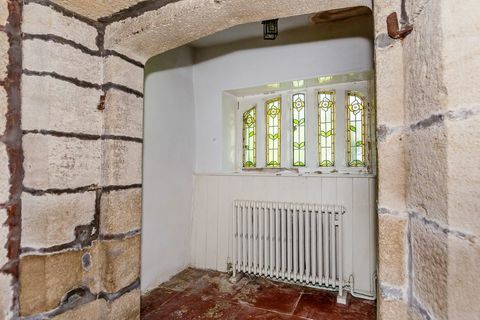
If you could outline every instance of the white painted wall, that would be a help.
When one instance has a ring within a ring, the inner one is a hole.
[[[152,289],[186,267],[189,263],[191,226],[191,210],[193,186],[193,175],[195,155],[195,117],[192,75],[192,54],[189,48],[183,47],[154,58],[147,63],[145,71],[146,77],[145,82],[144,159],[142,256],[141,286],[143,292]]]
[[[196,173],[209,173],[222,171],[224,150],[222,120],[224,111],[222,107],[222,92],[226,90],[256,86],[290,80],[313,78],[322,75],[340,74],[355,71],[364,71],[373,69],[373,46],[368,34],[369,30],[363,25],[363,29],[352,31],[354,36],[345,35],[334,39],[325,38],[324,29],[317,27],[312,27],[308,39],[298,44],[298,40],[305,36],[294,31],[287,34],[281,35],[278,42],[243,41],[241,44],[225,45],[197,49],[195,55],[195,64],[193,70],[193,78],[196,112],[196,144],[197,148],[196,163]]]
[[[376,248],[375,244],[376,224],[375,204],[376,195],[376,177],[369,175],[326,174],[310,176],[281,176],[261,174],[196,174],[195,179],[194,208],[193,218],[194,222],[192,244],[192,253],[191,264],[197,268],[227,271],[227,263],[232,261],[233,248],[232,239],[232,205],[234,200],[251,200],[342,205],[346,210],[343,220],[344,224],[343,242],[344,246],[344,279],[348,280],[349,275],[354,275],[354,288],[355,292],[373,296],[375,291],[373,280],[373,276],[376,271]]]

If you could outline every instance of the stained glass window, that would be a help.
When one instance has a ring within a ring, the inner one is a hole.
[[[363,96],[356,92],[347,92],[347,141],[348,165],[352,167],[360,167],[365,166],[365,104]]]
[[[305,160],[305,99],[305,93],[297,93],[292,96],[292,108],[293,148],[293,166],[305,166],[306,161]]]
[[[243,115],[243,167],[247,168],[256,166],[256,107],[253,107],[247,111]]]
[[[281,152],[281,101],[280,97],[266,101],[266,163],[267,167],[280,167],[281,159],[280,150]]]
[[[334,166],[334,162],[335,144],[334,140],[335,134],[335,93],[332,91],[320,91],[318,94],[318,133],[319,137],[318,141],[319,145],[319,165],[322,167],[329,167]]]

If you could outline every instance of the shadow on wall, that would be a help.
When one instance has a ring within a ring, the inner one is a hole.
[[[276,40],[272,41],[263,40],[262,29],[261,22],[258,22],[258,37],[252,37],[231,42],[205,47],[193,47],[192,53],[193,61],[179,57],[186,47],[192,47],[191,44],[170,50],[157,56],[152,57],[145,65],[155,65],[155,72],[186,66],[203,62],[225,55],[236,52],[246,50],[280,46],[284,46],[311,42],[332,40],[346,38],[355,38],[355,37],[368,39],[373,47],[374,32],[373,25],[373,16],[370,14],[335,22],[315,24],[311,23],[308,26],[296,28],[280,32]],[[217,33],[227,33],[237,26]],[[146,69],[146,77],[150,70]],[[280,19],[279,24],[283,23]]]

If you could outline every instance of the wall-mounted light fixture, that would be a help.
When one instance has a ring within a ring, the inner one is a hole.
[[[275,40],[278,34],[278,19],[272,19],[274,20],[270,20],[262,21],[263,27],[263,36],[264,40]]]

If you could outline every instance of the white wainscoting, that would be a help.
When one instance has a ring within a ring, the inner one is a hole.
[[[254,200],[343,205],[347,209],[344,218],[344,276],[346,280],[352,274],[354,278],[354,292],[372,295],[374,291],[373,275],[376,271],[376,180],[375,176],[347,175],[283,176],[252,174],[196,174],[194,179],[193,224],[191,262],[192,266],[199,268],[226,271],[232,256],[232,206],[234,200]]]

